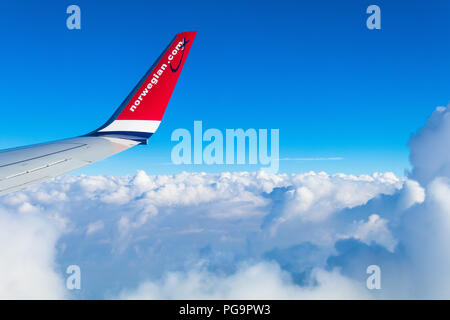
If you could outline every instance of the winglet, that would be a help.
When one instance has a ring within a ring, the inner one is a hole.
[[[146,144],[148,139],[158,128],[170,99],[175,86],[196,34],[196,32],[192,31],[177,34],[153,65],[108,121],[97,130],[89,134],[96,136],[103,135],[123,137],[135,140]]]

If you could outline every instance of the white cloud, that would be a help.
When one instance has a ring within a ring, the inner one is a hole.
[[[369,244],[372,242],[374,242],[384,246],[384,247],[393,252],[397,243],[388,227],[388,220],[381,218],[378,214],[373,214],[368,217],[368,222],[362,221],[358,221],[355,225],[355,231],[350,235],[353,237],[360,240],[365,243]]]
[[[244,172],[213,174],[193,173],[151,176],[140,170],[135,176],[117,177],[74,176],[64,177],[39,185],[33,189],[8,195],[2,198],[0,207],[10,212],[23,212],[44,217],[58,225],[61,231],[58,245],[66,249],[60,253],[49,250],[63,267],[74,263],[81,265],[83,273],[89,275],[89,270],[83,270],[83,264],[91,262],[94,256],[96,267],[108,269],[113,262],[121,266],[115,272],[122,272],[123,264],[143,267],[137,274],[142,274],[135,284],[151,275],[144,268],[153,268],[158,276],[163,277],[167,268],[188,270],[200,259],[206,259],[212,268],[223,266],[232,270],[236,264],[249,259],[256,259],[266,251],[279,246],[296,245],[299,240],[322,244],[322,234],[304,239],[281,232],[290,239],[286,242],[273,233],[273,227],[280,228],[304,221],[315,224],[300,227],[298,235],[306,234],[302,230],[312,232],[316,228],[329,233],[331,246],[341,233],[350,233],[351,225],[338,231],[325,224],[342,209],[364,204],[370,199],[381,194],[392,194],[401,187],[403,182],[390,173],[358,176],[337,174],[315,173],[270,175],[263,172],[248,173]],[[309,289],[297,287],[292,282],[292,290],[306,296]],[[277,208],[277,193],[282,196],[282,206]],[[86,248],[77,257],[74,262],[73,252],[79,252],[80,248]],[[98,296],[104,294],[99,287]],[[54,195],[56,200],[48,201]],[[270,285],[282,285],[275,282]]]
[[[409,259],[407,269],[411,276],[411,285],[416,288],[415,296],[437,299],[446,299],[450,298],[450,275],[448,271],[450,268],[450,252],[448,249],[450,242],[450,179],[441,177],[435,179],[429,183],[426,192],[426,199],[423,204],[405,212],[404,216],[402,220],[399,235]]]
[[[294,175],[292,179],[292,185],[297,186],[292,193],[292,199],[289,201],[284,213],[279,219],[283,222],[294,216],[299,216],[305,221],[319,221],[325,219],[332,213],[344,208],[349,208],[364,204],[375,196],[381,193],[388,194],[392,194],[402,185],[402,181],[392,173],[375,173],[371,176],[365,175],[354,176],[341,174],[331,175],[322,172],[320,173],[308,172],[310,173]]]
[[[423,203],[425,199],[425,189],[421,187],[417,181],[411,180],[406,180],[402,188],[399,193],[399,197],[398,210],[405,210],[411,207],[416,204]]]
[[[241,265],[235,273],[228,275],[212,273],[204,269],[193,269],[186,272],[170,272],[161,280],[157,282],[148,281],[143,283],[134,291],[123,291],[119,297],[123,299],[366,299],[370,297],[363,284],[351,280],[340,275],[337,271],[329,272],[319,269],[314,271],[311,281],[316,284],[302,287],[294,283],[290,274],[282,269],[275,263],[262,262],[251,265],[247,264]]]
[[[409,142],[410,152],[410,160],[413,168],[411,177],[415,180],[419,181],[422,185],[426,185],[435,178],[441,176],[450,177],[450,108],[438,107],[430,117],[423,128],[419,129],[416,135],[411,137]]]
[[[21,213],[11,214],[0,210],[0,254],[0,273],[1,277],[0,284],[0,299],[56,299],[65,297],[64,282],[61,276],[57,273],[54,258],[56,253],[55,245],[60,233],[59,229],[53,222],[33,214],[25,213]]]
[[[0,226],[4,232],[0,233],[0,273],[5,281],[0,281],[0,298],[55,298],[69,295],[63,288],[64,274],[54,271],[71,264],[80,264],[87,297],[161,298],[278,298],[450,298],[450,250],[450,158],[447,138],[450,134],[450,122],[447,109],[440,108],[435,112],[425,126],[410,141],[413,170],[409,178],[398,178],[391,172],[368,175],[329,174],[322,172],[271,175],[263,172],[185,173],[173,175],[151,175],[139,170],[135,176],[66,176],[25,191],[0,197]],[[365,289],[366,269],[369,264],[381,265],[383,290],[377,293]]]
[[[98,231],[103,229],[104,227],[104,222],[100,220],[88,224],[86,232],[87,235],[90,235]]]

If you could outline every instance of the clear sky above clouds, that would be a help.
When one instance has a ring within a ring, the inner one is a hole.
[[[127,174],[143,168],[149,173],[170,173],[180,171],[217,171],[242,169],[238,167],[206,166],[177,167],[170,163],[170,152],[175,143],[170,141],[171,132],[177,128],[193,129],[193,120],[202,120],[205,128],[251,128],[280,129],[280,158],[311,158],[340,157],[344,160],[324,161],[281,161],[280,172],[325,171],[329,172],[366,173],[377,171],[393,171],[400,176],[409,167],[407,141],[438,105],[447,105],[448,99],[450,5],[448,1],[225,1],[220,3],[209,1],[136,1],[80,1],[52,1],[0,3],[0,37],[3,45],[0,54],[2,110],[0,121],[0,147],[4,148],[85,134],[105,122],[177,32],[196,29],[198,34],[160,128],[150,141],[150,146],[137,148],[77,172],[101,174]],[[72,3],[81,7],[82,30],[71,31],[66,28],[66,9]],[[366,7],[375,3],[381,7],[382,30],[366,29]],[[259,167],[245,167],[246,171]]]

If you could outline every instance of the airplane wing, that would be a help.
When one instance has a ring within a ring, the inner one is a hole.
[[[0,151],[0,195],[24,189],[30,186],[96,162],[139,144],[147,144],[149,139],[159,126],[187,56],[197,32],[185,32],[176,35],[157,60],[127,97],[108,121],[98,129],[88,134],[78,137]]]

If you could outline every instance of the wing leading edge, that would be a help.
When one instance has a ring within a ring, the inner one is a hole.
[[[146,144],[151,135],[157,130],[161,121],[195,36],[197,32],[185,32],[177,35],[170,43],[157,60],[108,121],[98,129],[84,136],[0,151],[0,196],[12,192],[24,189],[30,186],[99,161],[139,144]]]

